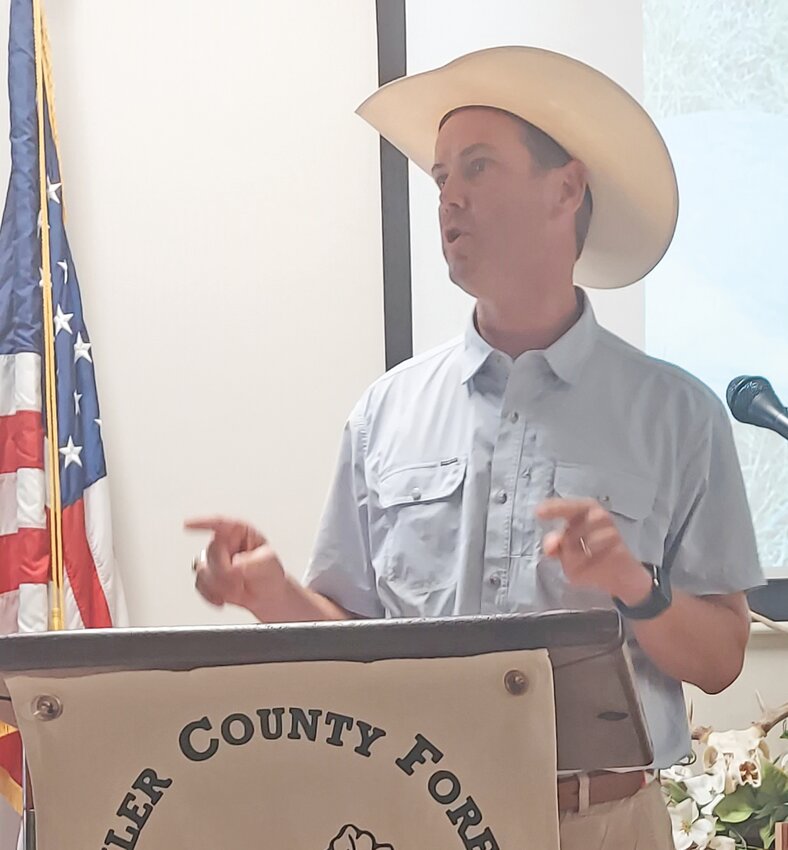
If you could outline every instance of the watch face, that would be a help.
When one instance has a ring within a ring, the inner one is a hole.
[[[648,599],[639,606],[627,606],[619,600],[615,599],[616,606],[623,616],[632,619],[650,619],[655,617],[671,605],[672,598],[668,576],[658,566],[644,563],[644,567],[648,569],[652,576],[652,590]]]

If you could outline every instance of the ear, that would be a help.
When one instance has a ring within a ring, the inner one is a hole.
[[[556,170],[556,176],[560,177],[559,190],[559,203],[564,213],[573,217],[583,202],[588,181],[586,168],[583,163],[578,160],[573,159]]]

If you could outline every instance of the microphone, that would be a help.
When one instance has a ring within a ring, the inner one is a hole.
[[[739,376],[731,381],[726,392],[727,403],[734,417],[741,422],[772,430],[788,440],[788,412],[781,402],[767,379],[757,376]]]

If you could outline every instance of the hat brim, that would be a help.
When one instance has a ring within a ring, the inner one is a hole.
[[[593,199],[593,212],[584,250],[575,267],[575,281],[583,286],[608,289],[626,286],[640,280],[660,261],[672,240],[678,216],[678,192],[674,168],[664,140],[650,117],[632,96],[602,73],[570,57],[539,48],[514,46],[485,49],[462,57],[441,68],[396,80],[382,87],[359,106],[357,113],[425,172],[430,173],[440,121],[448,112],[466,106],[485,106],[501,109],[522,117],[547,133],[586,166]]]

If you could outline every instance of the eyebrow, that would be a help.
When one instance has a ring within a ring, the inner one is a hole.
[[[463,158],[478,152],[491,152],[495,149],[490,145],[485,143],[476,143],[467,147],[461,152],[460,157]],[[431,170],[431,174],[434,176],[437,171],[445,167],[444,163],[435,163]]]

